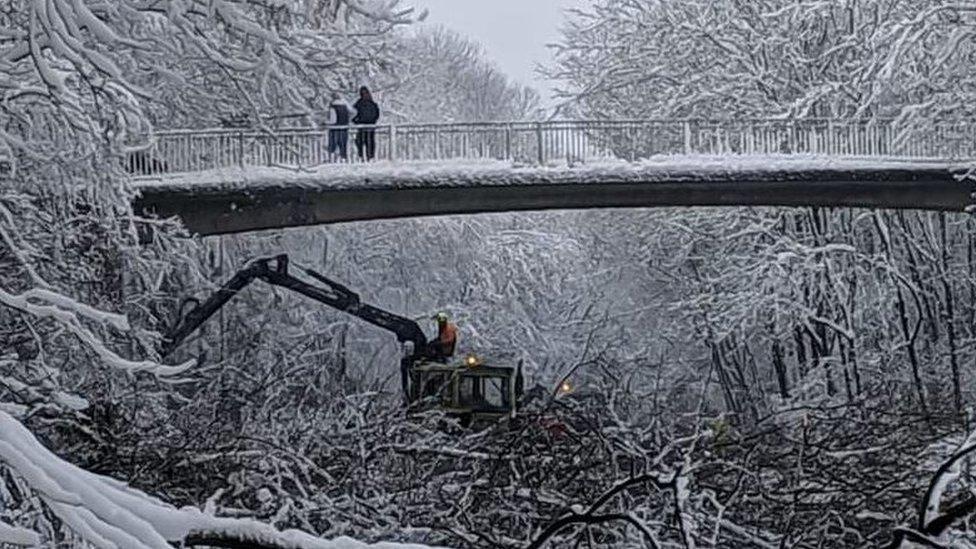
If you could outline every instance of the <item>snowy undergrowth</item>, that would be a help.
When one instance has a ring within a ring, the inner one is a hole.
[[[261,546],[300,549],[420,549],[425,546],[389,543],[367,544],[345,537],[332,540],[323,540],[297,530],[279,530],[254,520],[215,517],[195,507],[176,508],[116,480],[90,473],[63,460],[42,446],[30,432],[5,412],[0,412],[0,458],[19,476],[26,480],[52,512],[76,533],[97,547],[155,548],[171,549],[171,543],[192,540],[237,540],[242,543],[253,543]],[[42,546],[41,536],[29,530],[0,523],[0,543],[24,546]]]

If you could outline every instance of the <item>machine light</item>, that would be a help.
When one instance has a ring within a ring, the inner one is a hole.
[[[478,358],[474,355],[468,355],[465,359],[465,365],[471,368],[476,367],[480,364]]]

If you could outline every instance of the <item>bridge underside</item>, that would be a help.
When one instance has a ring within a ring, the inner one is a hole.
[[[536,210],[713,206],[805,206],[964,211],[972,202],[973,182],[960,180],[954,168],[946,164],[832,160],[821,165],[809,162],[775,162],[706,169],[696,162],[685,165],[627,164],[612,167],[512,169],[500,171],[497,166],[442,168],[432,171],[404,169],[403,165],[334,166],[303,173],[265,168],[238,173],[226,171],[182,182],[175,178],[138,183],[142,195],[135,204],[136,210],[164,217],[179,217],[190,232],[204,236],[344,222],[424,216]]]

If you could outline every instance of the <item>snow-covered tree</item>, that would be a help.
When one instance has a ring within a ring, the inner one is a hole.
[[[534,89],[513,81],[488,59],[483,47],[470,39],[442,27],[420,29],[402,38],[402,53],[395,71],[397,79],[387,96],[396,114],[405,122],[476,122],[523,120],[540,117],[540,97]]]
[[[971,7],[940,0],[909,2],[898,0],[853,0],[842,2],[794,2],[787,0],[737,1],[733,0],[649,1],[599,0],[590,10],[576,11],[563,28],[563,39],[555,45],[556,63],[549,75],[563,83],[561,93],[567,107],[587,116],[635,118],[656,117],[742,118],[747,117],[886,117],[906,115],[924,108],[932,117],[952,114],[961,118],[970,112],[965,95],[973,88],[970,59],[976,49],[976,28]]]

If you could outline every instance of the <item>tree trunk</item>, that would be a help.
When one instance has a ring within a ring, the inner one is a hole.
[[[942,261],[940,278],[943,288],[946,326],[946,330],[949,348],[949,357],[953,387],[953,400],[955,409],[958,414],[962,411],[962,403],[961,386],[954,321],[955,317],[953,292],[949,279],[950,273],[949,262],[950,246],[948,236],[946,214],[940,212],[939,217],[942,253],[941,257]]]

